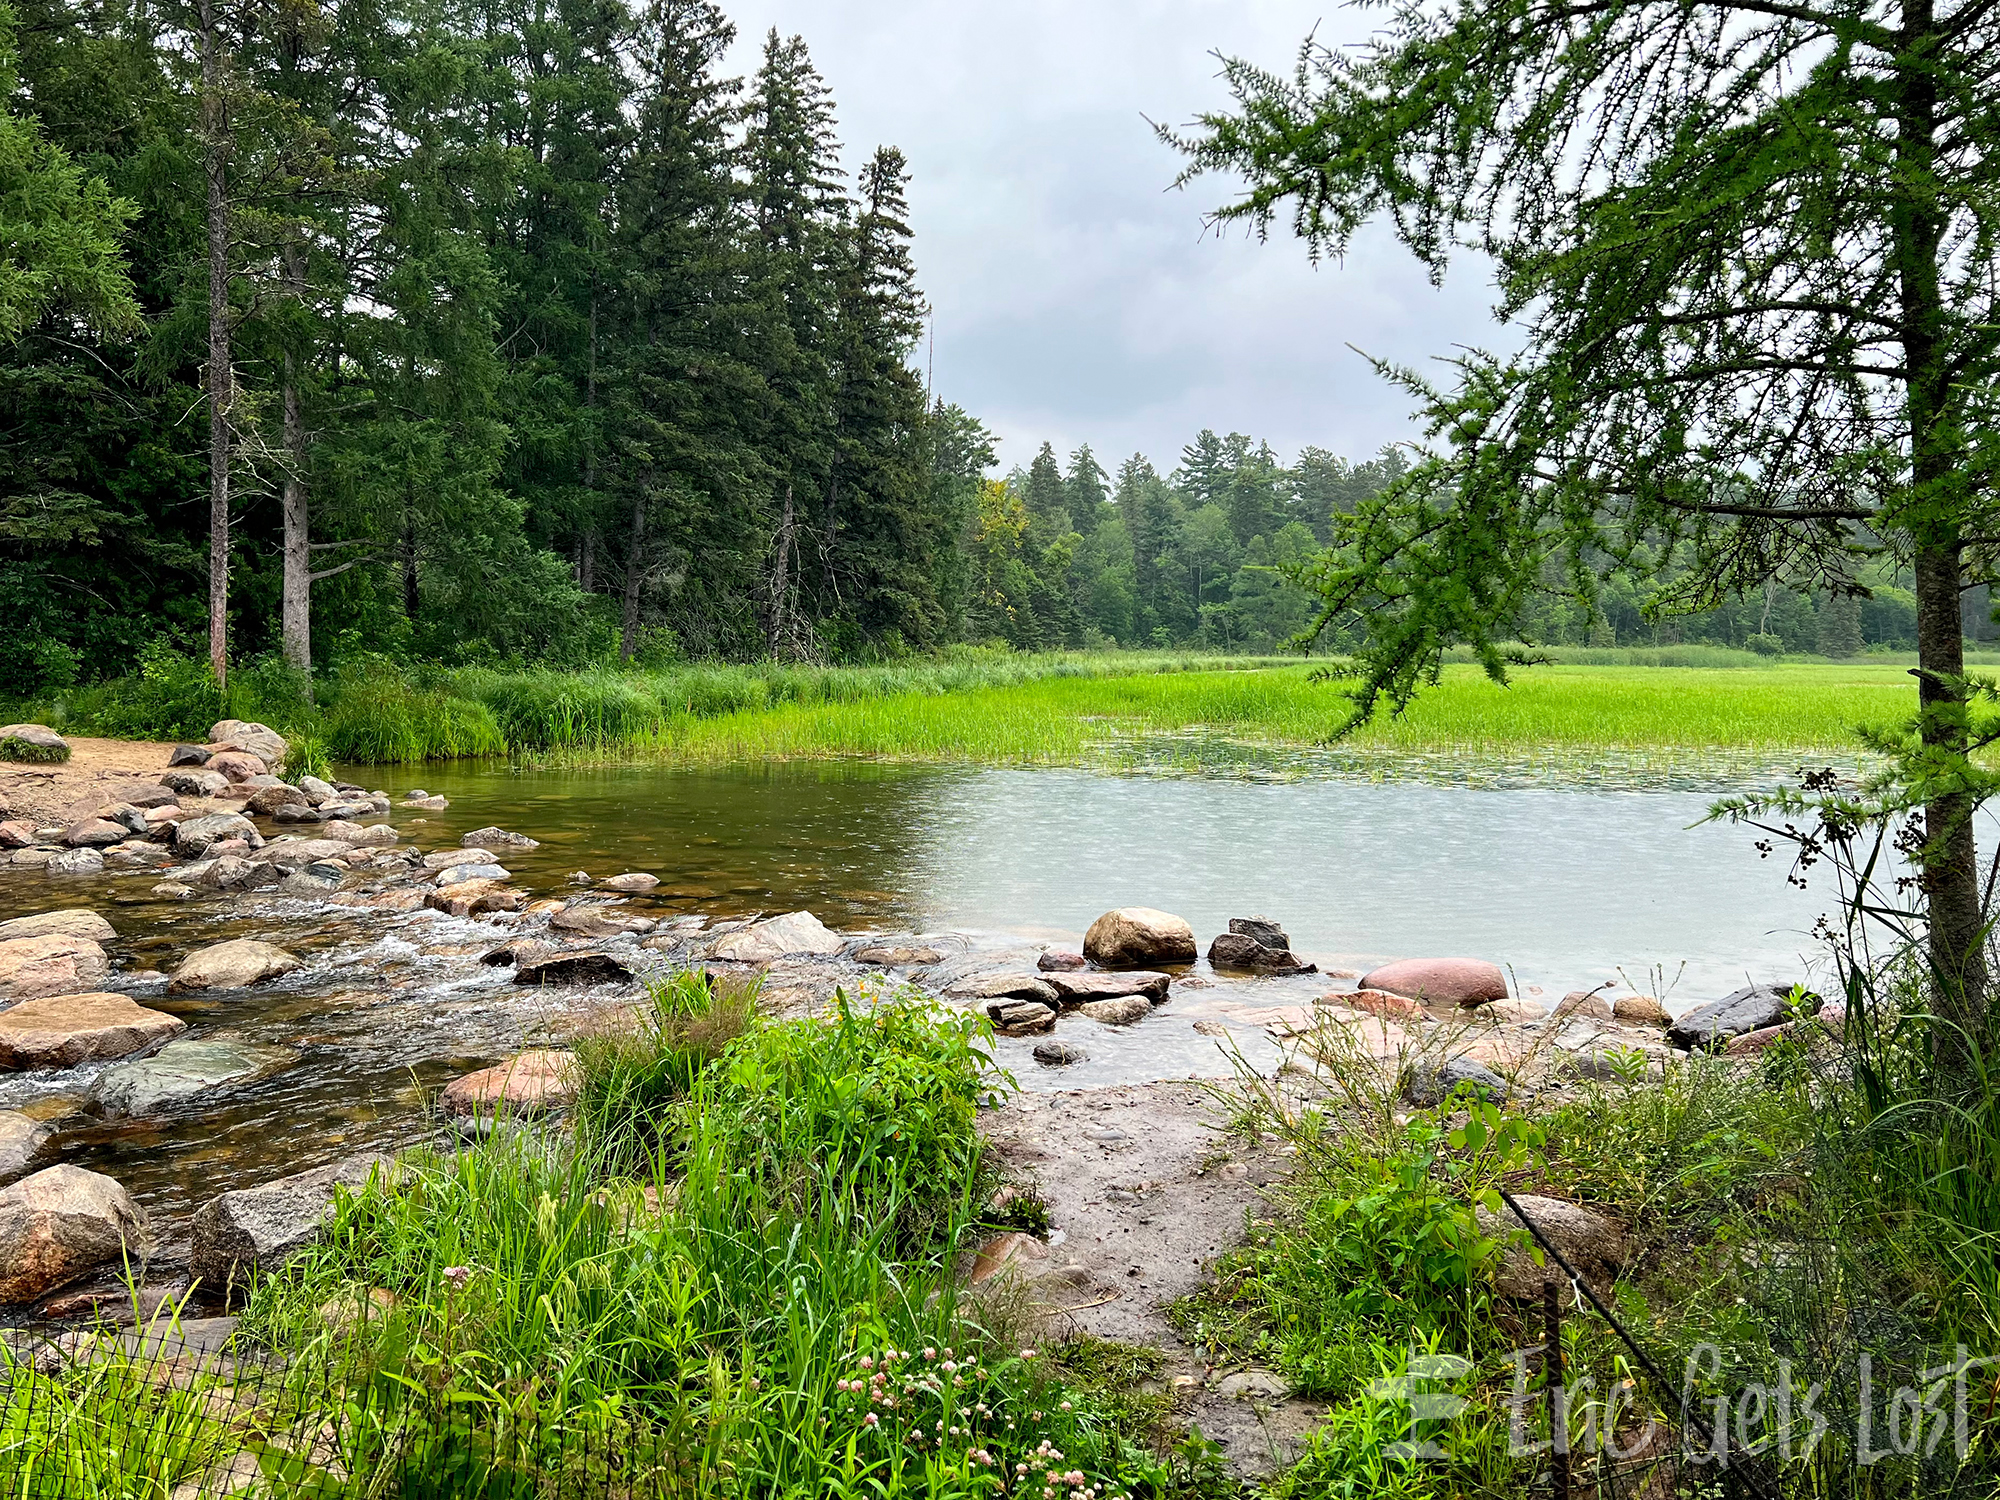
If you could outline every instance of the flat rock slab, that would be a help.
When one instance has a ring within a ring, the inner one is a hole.
[[[808,911],[798,911],[759,921],[719,938],[709,951],[708,956],[722,961],[757,963],[795,954],[826,956],[840,953],[846,941],[829,929]]]
[[[32,1301],[128,1254],[142,1262],[154,1249],[154,1240],[145,1212],[114,1179],[73,1166],[59,1165],[32,1174],[0,1190],[0,1305]]]
[[[1418,1000],[1469,1007],[1508,997],[1505,976],[1497,965],[1484,960],[1460,958],[1425,958],[1402,960],[1378,967],[1361,978],[1361,988],[1384,990]]]
[[[931,947],[902,945],[877,945],[858,950],[853,957],[859,962],[885,967],[925,967],[940,962],[944,956],[940,950]]]
[[[1127,995],[1118,997],[1083,1001],[1077,1008],[1077,1012],[1086,1018],[1106,1024],[1121,1025],[1132,1024],[1152,1014],[1153,1002],[1144,995]]]
[[[211,1289],[224,1290],[270,1272],[317,1239],[333,1209],[339,1189],[360,1192],[372,1179],[393,1182],[396,1165],[386,1155],[359,1155],[251,1188],[227,1192],[209,1201],[196,1214],[191,1226],[190,1271]]]
[[[151,1056],[115,1063],[98,1076],[90,1097],[104,1115],[115,1118],[150,1114],[193,1100],[214,1091],[254,1082],[284,1070],[295,1062],[299,1054],[288,1048],[236,1042],[184,1039],[172,1041]]]
[[[1037,1002],[1051,1008],[1058,1003],[1058,992],[1045,976],[1022,972],[1000,971],[974,974],[956,981],[947,988],[946,995],[956,999],[997,1000],[1012,999]]]
[[[1066,1005],[1127,996],[1142,996],[1152,1003],[1164,1002],[1168,995],[1170,975],[1158,971],[1134,970],[1112,973],[1053,970],[1044,973],[1041,978]]]
[[[237,939],[196,950],[174,972],[169,988],[175,992],[242,988],[289,973],[303,966],[302,960],[275,945],[251,939]]]
[[[530,1115],[563,1105],[574,1099],[580,1082],[574,1055],[566,1051],[538,1050],[520,1053],[505,1062],[455,1079],[444,1089],[439,1099],[442,1112],[451,1117]]]
[[[74,1067],[87,1062],[124,1057],[186,1029],[184,1021],[140,1005],[124,995],[100,991],[27,1000],[0,1014],[0,1067],[20,1070]]]
[[[1776,1026],[1794,1015],[1789,1001],[1790,987],[1765,984],[1747,987],[1719,1000],[1694,1008],[1673,1021],[1666,1035],[1670,1043],[1693,1050],[1708,1050],[1722,1046],[1734,1037]]]
[[[657,876],[644,872],[627,872],[600,882],[602,888],[625,893],[645,893],[656,889],[661,883]]]
[[[117,939],[116,931],[106,919],[94,911],[82,908],[73,908],[18,917],[0,923],[0,942],[26,938],[55,936],[85,939],[100,944]]]
[[[108,959],[98,943],[86,938],[57,935],[0,940],[0,1004],[46,996],[79,993],[95,989],[108,974]]]

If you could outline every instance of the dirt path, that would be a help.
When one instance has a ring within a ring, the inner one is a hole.
[[[66,809],[105,782],[134,779],[155,781],[166,767],[172,744],[65,736],[72,750],[70,761],[58,764],[34,766],[0,761],[0,807],[6,807],[8,816],[44,824],[65,821]]]
[[[1266,1207],[1265,1187],[1284,1178],[1288,1165],[1275,1146],[1227,1134],[1217,1102],[1185,1081],[1018,1095],[981,1122],[992,1144],[1017,1175],[1037,1182],[1053,1225],[1045,1257],[1017,1262],[1058,1331],[1159,1347],[1167,1355],[1167,1378],[1183,1418],[1225,1449],[1234,1467],[1245,1476],[1258,1476],[1286,1463],[1323,1408],[1284,1396],[1282,1382],[1269,1372],[1207,1366],[1202,1353],[1179,1340],[1165,1314],[1166,1306],[1202,1286],[1217,1256],[1242,1242],[1247,1216]]]

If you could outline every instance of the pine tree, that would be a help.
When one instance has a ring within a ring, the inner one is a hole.
[[[1065,494],[1073,528],[1085,538],[1092,535],[1104,517],[1110,498],[1109,479],[1086,442],[1071,453],[1068,472],[1064,479]]]

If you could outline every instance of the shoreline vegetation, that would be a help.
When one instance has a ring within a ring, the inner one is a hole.
[[[144,739],[198,738],[217,714],[272,724],[292,738],[305,768],[497,757],[575,765],[643,761],[699,767],[746,760],[843,758],[1020,765],[1127,766],[1143,758],[1133,739],[1199,730],[1266,746],[1326,746],[1342,723],[1347,704],[1325,661],[1170,653],[1008,653],[967,650],[890,666],[693,665],[657,671],[424,669],[374,659],[312,685],[276,661],[238,670],[220,695],[201,661],[154,655],[136,676],[17,706],[13,715],[77,733]],[[1446,663],[1439,684],[1396,716],[1382,716],[1338,744],[1351,755],[1603,750],[1858,751],[1857,728],[1906,721],[1916,696],[1906,660],[1883,654],[1844,662],[1782,661],[1708,646],[1621,651],[1558,648],[1499,687],[1470,662]]]

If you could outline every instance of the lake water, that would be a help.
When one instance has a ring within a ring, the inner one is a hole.
[[[568,892],[570,872],[652,871],[664,884],[633,911],[718,917],[809,908],[835,929],[961,934],[976,947],[1024,940],[1075,945],[1094,916],[1120,904],[1156,906],[1186,916],[1203,944],[1234,915],[1273,916],[1321,968],[1355,970],[1397,955],[1490,957],[1550,997],[1608,980],[1661,994],[1677,1009],[1756,981],[1790,982],[1809,973],[1810,930],[1833,893],[1789,887],[1780,858],[1760,859],[1748,830],[1701,822],[1716,791],[1743,779],[1743,767],[1593,768],[1574,778],[1512,771],[1375,779],[1296,764],[1250,764],[1227,776],[802,763],[692,773],[649,768],[564,771],[472,766],[352,770],[352,779],[402,795],[417,786],[452,799],[448,811],[393,815],[407,845],[448,848],[470,829],[494,823],[543,841],[502,859],[532,895]],[[176,1234],[193,1208],[215,1192],[428,1133],[424,1095],[460,1072],[562,1029],[593,997],[526,990],[476,957],[507,934],[506,921],[459,921],[428,912],[395,915],[259,893],[172,903],[151,898],[152,873],[49,880],[38,872],[0,871],[0,914],[94,905],[119,927],[111,985],[188,1019],[191,1033],[292,1048],[298,1061],[274,1077],[144,1120],[103,1121],[80,1101],[97,1069],[0,1076],[0,1108],[26,1107],[60,1121],[60,1158],[118,1176]],[[1134,1028],[1091,1027],[1088,1065],[1036,1070],[1026,1041],[1003,1040],[1000,1056],[1031,1087],[1066,1087],[1229,1070],[1225,1056],[1191,1021],[1218,1016],[1255,1056],[1264,1041],[1256,1006],[1307,1003],[1326,979],[1236,980],[1184,992]],[[234,935],[270,938],[305,956],[308,967],[271,986],[207,997],[172,997],[134,972],[171,969],[190,949]]]

